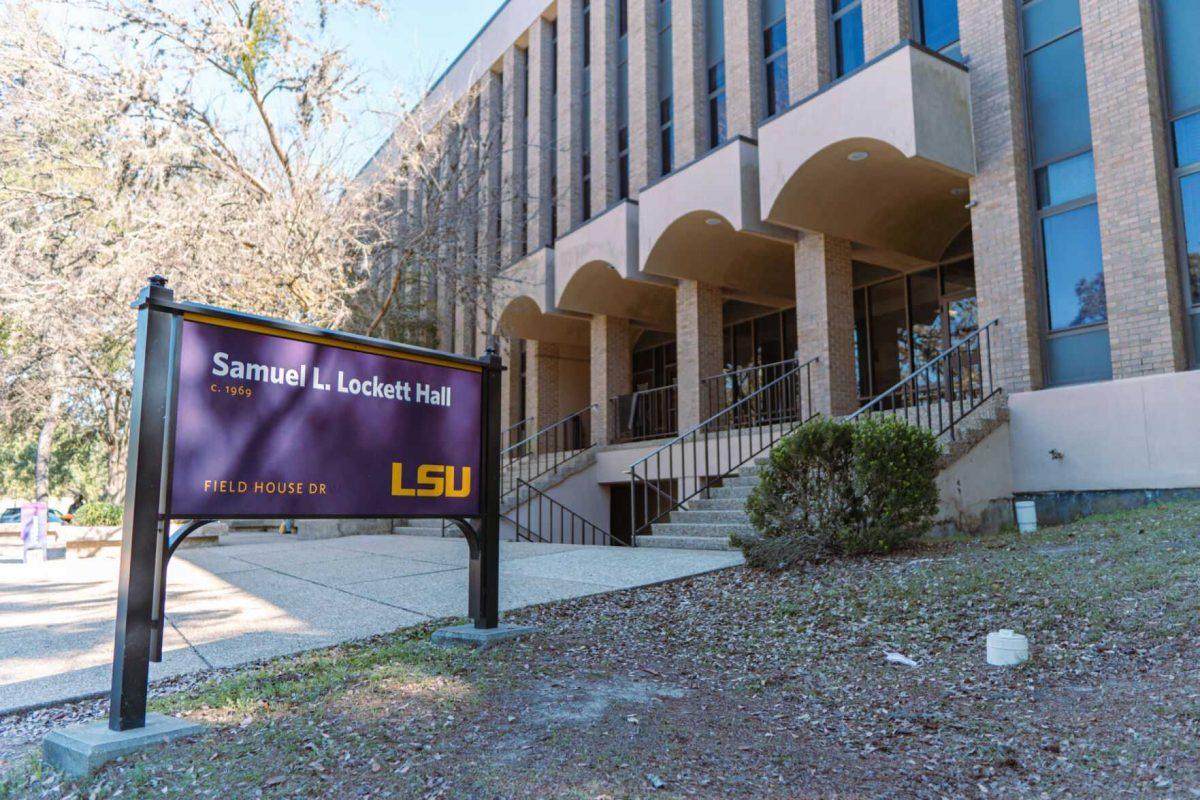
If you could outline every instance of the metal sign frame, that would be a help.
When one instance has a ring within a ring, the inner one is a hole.
[[[280,336],[340,347],[366,347],[413,359],[481,372],[480,516],[470,517],[435,514],[403,514],[403,518],[447,518],[464,534],[469,550],[468,613],[477,629],[493,629],[499,625],[498,578],[501,413],[500,400],[502,363],[492,346],[482,360],[253,315],[218,307],[176,301],[162,276],[153,276],[132,305],[138,313],[115,640],[109,718],[109,729],[120,731],[144,727],[150,661],[162,661],[166,571],[171,557],[185,538],[211,519],[194,520],[171,534],[171,476],[178,397],[183,315],[215,318],[278,331]],[[288,515],[299,519],[349,518],[345,515]]]

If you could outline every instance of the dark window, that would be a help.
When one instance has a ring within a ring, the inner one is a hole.
[[[763,36],[765,117],[771,117],[787,107],[789,99],[788,86],[786,20],[781,18],[767,20]],[[775,0],[764,0],[764,19],[769,7],[775,5]]]
[[[709,123],[709,147],[715,147],[727,140],[727,124],[724,61],[709,68],[708,73]]]
[[[1200,306],[1200,171],[1182,178],[1179,182],[1185,243],[1186,265],[1191,305]]]
[[[674,162],[672,88],[673,74],[671,14],[672,6],[671,0],[658,0],[658,86],[660,141],[660,174],[665,175],[672,170]]]
[[[833,62],[834,78],[843,77],[859,67],[865,62],[861,0],[832,0],[831,20],[834,57]]]
[[[585,153],[582,158],[582,216],[585,221],[591,218],[591,162],[590,153]]]
[[[664,176],[673,170],[674,159],[673,136],[672,132],[673,124],[673,105],[672,100],[669,96],[660,103],[661,159],[662,163],[661,172]]]
[[[625,36],[628,32],[628,0],[619,0],[617,17],[618,31],[618,36]]]
[[[582,10],[582,49],[583,65],[585,68],[590,66],[591,46],[590,2],[585,1]]]
[[[937,51],[957,60],[961,60],[961,51],[959,45],[959,25],[957,0],[918,0],[917,7],[918,25],[920,40],[925,47]]]
[[[629,197],[629,143],[628,128],[623,127],[618,132],[618,195],[621,200]]]
[[[618,173],[618,199],[625,199],[629,197],[629,85],[628,32],[628,0],[620,0],[617,11],[618,54],[617,69],[617,140],[616,144]]]

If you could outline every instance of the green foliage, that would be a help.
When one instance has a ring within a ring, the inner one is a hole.
[[[123,508],[118,504],[106,502],[88,502],[81,506],[77,511],[73,520],[73,524],[85,526],[113,526],[121,524],[123,516]]]
[[[937,508],[936,467],[940,451],[934,435],[892,417],[873,417],[854,422],[829,419],[814,419],[774,446],[759,483],[747,501],[747,510],[759,536],[735,541],[744,551],[749,564],[765,568],[785,568],[830,557],[889,553],[928,532]]]

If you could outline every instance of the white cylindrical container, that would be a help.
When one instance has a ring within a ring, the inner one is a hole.
[[[1014,666],[1029,659],[1029,650],[1027,637],[1007,629],[1003,629],[996,632],[989,633],[987,637],[986,652],[987,663],[996,666]]]
[[[1037,520],[1036,505],[1034,501],[1025,500],[1015,502],[1016,519],[1020,533],[1033,533],[1037,531]]]

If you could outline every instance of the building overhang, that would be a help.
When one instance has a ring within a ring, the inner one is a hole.
[[[792,250],[796,237],[795,232],[764,221],[760,212],[758,145],[752,140],[739,136],[643,189],[639,194],[640,220],[638,233],[639,269],[643,275],[697,280],[716,285],[736,293],[794,299]]]
[[[503,269],[493,281],[494,306],[498,311],[498,326],[501,333],[507,337],[573,345],[587,345],[589,338],[588,321],[568,314],[560,313],[554,302],[554,279],[555,249],[544,247]]]
[[[904,44],[881,56],[857,72],[823,89],[759,128],[760,199],[767,221],[803,231],[813,231],[924,259],[934,259],[965,223],[968,180],[976,171],[968,71],[962,65],[912,44]]]
[[[674,326],[674,294],[671,280],[640,274],[638,267],[638,241],[639,203],[631,201],[622,201],[571,231],[556,242],[554,270],[554,306],[560,310],[594,314],[603,314],[630,319],[640,326],[660,330],[671,330]]]

